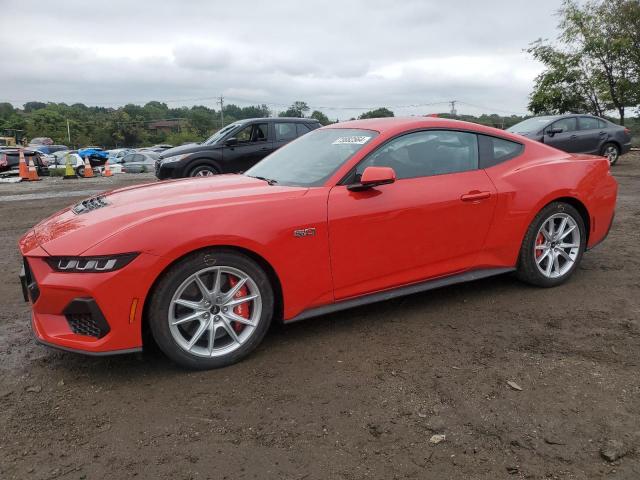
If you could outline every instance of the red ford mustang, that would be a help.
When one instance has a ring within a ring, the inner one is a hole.
[[[550,288],[563,282],[575,271],[585,250],[605,239],[614,215],[617,187],[604,157],[572,155],[510,133],[469,123],[433,118],[356,120],[313,131],[277,151],[243,174],[164,182],[126,188],[85,200],[41,222],[21,239],[20,248],[24,258],[23,291],[33,304],[32,326],[39,343],[94,355],[140,351],[144,332],[150,331],[157,344],[174,361],[191,368],[214,368],[238,361],[258,346],[274,317],[289,322],[367,303],[511,271],[528,283]]]

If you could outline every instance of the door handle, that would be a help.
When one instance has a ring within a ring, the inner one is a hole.
[[[605,136],[607,133],[603,131],[602,131],[600,132],[599,133],[600,136]]]
[[[487,199],[491,197],[491,192],[487,191],[482,192],[478,191],[474,191],[464,194],[460,197],[461,201],[468,202],[475,202]]]
[[[577,135],[573,134],[575,135],[572,135],[568,138],[573,139],[577,138]]]

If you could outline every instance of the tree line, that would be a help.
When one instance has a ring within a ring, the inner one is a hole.
[[[50,137],[55,143],[77,147],[89,145],[98,145],[106,148],[146,146],[161,143],[176,145],[203,140],[222,127],[222,121],[226,125],[241,119],[269,117],[275,114],[266,104],[242,107],[232,104],[225,105],[222,113],[218,110],[202,105],[188,107],[170,108],[164,102],[152,101],[141,106],[130,104],[117,108],[48,102],[31,101],[18,108],[9,103],[0,103],[0,136],[18,131],[18,141],[23,137],[28,141],[36,137]],[[323,126],[339,121],[330,119],[320,110],[312,111],[305,101],[296,101],[286,109],[276,114],[282,117],[307,117],[317,119]],[[505,128],[520,121],[523,117],[514,116],[507,118],[495,115],[463,116],[459,118],[487,125]],[[385,106],[358,115],[359,119],[395,116],[394,112]],[[171,122],[171,127],[165,130],[152,128],[157,122]]]

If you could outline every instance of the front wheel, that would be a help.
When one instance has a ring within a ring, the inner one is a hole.
[[[209,165],[198,165],[191,170],[189,174],[190,177],[200,177],[211,176],[215,175],[219,173],[215,168]]]
[[[155,341],[163,352],[177,363],[187,368],[200,369],[218,368],[237,362],[255,349],[264,337],[273,316],[274,296],[268,277],[259,265],[247,256],[233,251],[211,249],[189,255],[169,269],[157,285],[151,297],[148,312],[149,325]]]
[[[618,161],[620,153],[619,147],[613,143],[606,143],[603,147],[602,151],[602,155],[606,157],[609,161],[610,165],[614,165]]]
[[[542,287],[553,287],[566,281],[573,273],[579,264],[586,246],[586,234],[584,222],[578,211],[571,205],[561,202],[555,202],[546,206],[535,218],[528,229],[521,247],[517,272],[518,277],[525,282]]]

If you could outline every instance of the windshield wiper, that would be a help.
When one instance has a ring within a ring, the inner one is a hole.
[[[250,176],[250,177],[259,179],[265,181],[270,185],[274,185],[278,183],[278,181],[274,179],[270,179],[265,177],[259,176]]]

